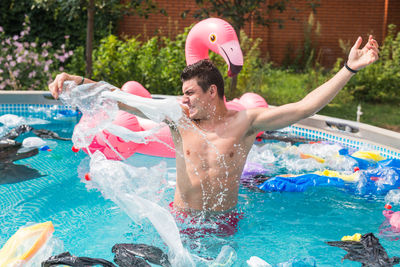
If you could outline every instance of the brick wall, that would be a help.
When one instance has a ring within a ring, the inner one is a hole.
[[[400,28],[400,0],[394,0],[321,0],[314,19],[320,23],[320,37],[314,37],[318,44],[321,63],[325,66],[332,66],[337,57],[343,57],[344,55],[339,45],[339,39],[352,44],[360,34],[365,40],[369,34],[373,34],[380,44],[384,34],[384,27],[385,1],[388,3],[387,24],[394,23]],[[292,58],[303,48],[304,36],[303,29],[311,11],[306,0],[291,0],[288,8],[282,15],[276,12],[270,15],[274,18],[278,17],[284,20],[284,28],[280,30],[277,24],[270,27],[263,27],[249,23],[245,27],[245,32],[252,38],[258,37],[262,39],[261,49],[264,56],[269,55],[270,59],[277,64],[281,64],[289,54]],[[183,10],[191,10],[191,14],[198,8],[193,0],[189,1],[177,0],[156,0],[158,6],[163,8],[168,12],[168,17],[160,14],[153,14],[146,19],[135,16],[127,16],[120,22],[118,32],[122,35],[140,35],[144,40],[156,34],[172,37],[196,21],[190,14],[183,20],[180,15]],[[294,16],[297,20],[289,20]]]

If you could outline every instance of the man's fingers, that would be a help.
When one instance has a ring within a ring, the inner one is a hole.
[[[62,91],[61,90],[65,79],[63,74],[61,74],[59,78],[58,76],[57,91],[58,92]]]
[[[374,38],[373,40],[372,35],[370,35],[369,38],[368,45],[366,46],[368,50],[372,50],[377,54],[379,54],[379,47],[378,43]]]
[[[379,57],[378,52],[377,52],[373,50],[369,50],[372,52],[370,52],[375,62]]]
[[[374,46],[370,49],[372,50],[376,53],[379,54],[379,49],[376,47]]]
[[[379,48],[379,44],[378,43],[374,38],[372,41],[375,47],[378,48]]]
[[[370,41],[370,45],[373,47],[377,49],[379,48],[379,45],[377,41],[373,39],[371,40]]]
[[[353,49],[359,49],[360,46],[362,42],[362,37],[359,36],[352,48]]]
[[[49,89],[53,97],[56,99],[58,98],[58,94],[56,89],[55,86],[56,86],[54,82],[53,81],[50,85],[49,83]]]
[[[374,40],[372,35],[370,35],[369,38],[368,42],[369,48],[372,48],[373,47],[377,49],[379,48],[379,44],[378,43],[375,39]]]
[[[372,50],[369,50],[366,56],[366,64],[368,65],[374,62],[379,59],[379,57],[378,53],[371,49]]]
[[[60,73],[62,74],[58,74],[53,82],[49,84],[49,89],[51,92],[54,98],[57,99],[59,94],[60,93],[62,89],[63,83],[65,80],[65,73]]]

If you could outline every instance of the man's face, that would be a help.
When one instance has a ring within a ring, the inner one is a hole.
[[[189,119],[205,119],[210,113],[210,104],[211,100],[209,96],[208,91],[204,93],[202,89],[198,84],[196,78],[183,82],[182,90],[183,92],[182,103],[188,107],[189,113]]]

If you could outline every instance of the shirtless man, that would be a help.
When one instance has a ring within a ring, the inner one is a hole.
[[[257,134],[261,131],[280,129],[312,115],[329,103],[357,71],[376,61],[378,57],[378,43],[370,36],[366,45],[361,50],[362,37],[358,38],[351,50],[346,64],[336,75],[298,102],[289,104],[274,108],[258,108],[239,111],[227,110],[223,99],[224,93],[224,86],[222,76],[218,70],[211,62],[204,60],[186,67],[183,71],[181,77],[183,83],[182,90],[182,106],[184,117],[179,123],[168,122],[174,141],[176,152],[177,181],[173,207],[186,212],[195,211],[223,212],[234,208],[237,204],[240,179],[246,159]],[[65,81],[72,80],[78,83],[88,83],[93,81],[77,76],[61,73],[48,87],[56,99]],[[143,116],[145,115],[135,108],[120,103],[120,108],[136,115]]]

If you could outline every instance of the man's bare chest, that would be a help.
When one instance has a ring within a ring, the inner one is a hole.
[[[206,132],[201,131],[197,132],[185,132],[181,135],[182,137],[182,152],[186,158],[198,161],[206,161],[210,163],[215,162],[226,161],[230,161],[236,158],[241,155],[244,155],[246,150],[241,138],[235,135],[231,134],[232,135],[226,134],[225,135],[213,132]]]

